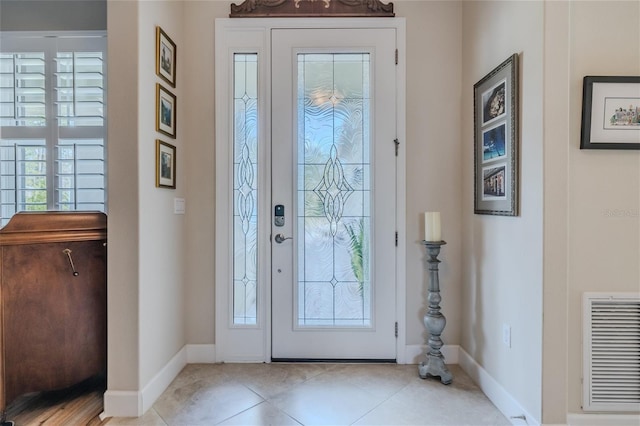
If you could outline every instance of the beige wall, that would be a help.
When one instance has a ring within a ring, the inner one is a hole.
[[[407,297],[406,340],[408,345],[426,344],[427,333],[423,323],[427,280],[425,268],[425,250],[421,243],[424,238],[423,211],[440,211],[442,216],[442,237],[448,244],[442,248],[440,259],[441,306],[447,322],[442,338],[446,345],[460,344],[461,317],[460,296],[461,270],[461,234],[459,225],[461,220],[461,156],[459,110],[461,91],[461,3],[456,1],[395,1],[396,16],[406,17],[407,39],[406,121],[407,131],[406,154],[407,203],[406,208],[406,285]],[[407,360],[407,362],[418,362],[424,359]]]
[[[449,323],[443,337],[446,344],[459,344],[460,328],[459,291],[460,281],[460,233],[457,225],[460,221],[459,128],[458,124],[461,68],[460,3],[451,1],[435,2],[400,1],[395,3],[397,16],[407,18],[407,142],[407,183],[407,344],[423,344],[425,340],[423,319],[425,273],[423,262],[424,250],[419,242],[424,234],[421,213],[427,210],[437,210],[443,213],[443,234],[448,243],[442,255],[443,310]],[[188,144],[188,186],[187,245],[187,339],[189,343],[213,343],[214,325],[214,229],[214,113],[213,96],[202,96],[202,92],[213,94],[214,58],[214,19],[228,16],[229,6],[227,2],[207,1],[190,1],[185,3],[185,16],[189,24],[185,28],[185,46],[189,75],[185,88],[189,100],[185,122]]]
[[[565,423],[567,413],[582,413],[582,296],[584,292],[639,292],[640,287],[640,156],[637,151],[593,150],[579,150],[580,138],[583,77],[587,75],[640,75],[640,5],[636,2],[617,1],[577,2],[548,2],[545,12],[545,156],[545,249],[543,422],[548,423]]]
[[[108,188],[109,192],[108,207],[108,386],[109,390],[139,390],[138,341],[139,337],[138,316],[138,305],[141,300],[138,293],[139,255],[140,245],[138,215],[139,211],[138,164],[138,49],[137,31],[138,25],[138,4],[134,2],[109,1],[108,6],[108,116],[109,120],[108,135]]]
[[[640,9],[635,2],[521,2],[395,1],[397,15],[407,17],[407,344],[423,344],[425,332],[422,322],[425,278],[423,261],[421,212],[434,209],[443,212],[443,237],[448,243],[441,255],[442,306],[448,322],[443,338],[446,344],[459,344],[534,417],[547,423],[564,423],[567,412],[580,412],[581,318],[580,298],[583,291],[638,291],[640,280],[640,155],[634,151],[579,151],[581,84],[583,75],[640,74]],[[108,1],[109,64],[109,390],[141,390],[185,343],[215,343],[214,328],[214,97],[214,18],[227,17],[229,1],[129,2]],[[521,102],[520,127],[521,214],[516,218],[473,215],[473,84],[514,52],[520,54]],[[154,188],[155,94],[154,52],[141,46],[154,46],[154,25],[161,25],[178,44],[178,139],[169,141],[178,147],[178,189],[173,191]],[[172,213],[173,197],[187,198],[187,215],[178,217]],[[512,327],[512,349],[506,348],[500,339],[503,323]],[[616,217],[606,212],[630,212]],[[545,307],[543,341],[543,294]]]
[[[174,214],[174,197],[184,198],[188,184],[187,163],[184,155],[188,150],[188,145],[184,136],[187,99],[181,95],[185,82],[190,76],[187,68],[180,69],[183,56],[183,49],[177,48],[176,88],[172,88],[155,75],[156,25],[160,26],[179,47],[184,46],[183,35],[183,10],[181,2],[171,1],[141,1],[139,5],[138,40],[140,48],[138,57],[139,69],[138,129],[139,223],[140,240],[139,287],[140,306],[139,311],[140,382],[143,386],[149,382],[185,344],[184,285],[186,251],[185,216]],[[156,83],[160,83],[177,97],[176,125],[177,136],[174,140],[155,131],[156,113]],[[176,190],[155,187],[156,159],[156,138],[176,146]]]
[[[581,380],[582,293],[587,292],[640,292],[640,155],[639,151],[579,150],[581,115],[582,80],[585,75],[640,75],[640,3],[623,1],[575,2],[570,5],[570,23],[569,111],[568,188],[569,200],[568,223],[568,373],[568,412],[580,412],[582,393]]]
[[[189,142],[189,148],[186,152],[189,185],[187,189],[187,197],[189,206],[187,214],[187,251],[186,308],[187,341],[192,344],[214,344],[215,314],[215,277],[214,264],[216,244],[214,231],[215,219],[215,166],[214,55],[215,51],[214,42],[215,19],[228,17],[230,3],[222,1],[190,1],[184,3],[185,26],[185,41],[184,45],[185,59],[183,73],[188,73],[189,78],[185,80],[185,98],[190,100],[186,107],[185,122],[186,137]]]
[[[568,2],[550,2],[545,5],[545,18],[544,39],[546,48],[544,54],[544,171],[544,247],[543,336],[542,419],[545,424],[562,424],[566,422],[567,402],[567,225],[568,200],[567,199],[569,126],[567,116],[569,109],[569,94],[567,78],[553,78],[553,76],[568,76],[569,36]]]
[[[185,344],[184,286],[185,264],[185,217],[173,213],[173,197],[184,197],[187,180],[183,129],[180,123],[185,109],[181,102],[184,73],[180,74],[181,52],[178,48],[177,89],[170,89],[177,97],[177,139],[162,137],[155,130],[155,84],[161,80],[155,75],[155,26],[160,25],[178,45],[182,45],[182,4],[174,1],[134,2],[108,1],[109,105],[109,232],[108,255],[109,328],[108,390],[141,390]],[[155,163],[156,137],[177,146],[177,187],[175,191],[155,187]]]
[[[478,363],[526,410],[539,421],[541,416],[542,272],[542,188],[543,182],[542,141],[542,104],[543,2],[521,2],[479,1],[463,3],[462,82],[462,196],[463,282],[461,292],[463,318],[461,326],[463,349]],[[513,53],[519,54],[520,73],[520,213],[518,217],[474,215],[473,170],[473,85]],[[503,323],[511,327],[511,349],[502,342]]]

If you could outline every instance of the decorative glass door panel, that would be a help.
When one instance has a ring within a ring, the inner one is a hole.
[[[258,149],[257,124],[258,111],[257,104],[257,73],[258,69],[257,54],[234,54],[234,102],[233,163],[234,180],[233,195],[234,205],[233,228],[233,325],[255,325],[257,321],[257,222],[258,166],[257,153]]]
[[[370,104],[369,95],[370,53],[297,54],[297,76],[298,158],[297,165],[298,245],[297,327],[319,327],[328,326],[371,327],[371,314],[370,260],[369,255],[371,216],[371,189],[369,148]]]
[[[271,199],[273,212],[271,236],[272,359],[395,359],[395,201],[396,181],[394,140],[396,136],[395,29],[272,29],[271,48],[272,73],[271,88]]]

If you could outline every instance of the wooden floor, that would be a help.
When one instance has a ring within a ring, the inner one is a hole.
[[[34,425],[53,426],[71,425],[76,426],[86,425],[91,426],[105,425],[109,419],[102,421],[97,417],[103,410],[103,396],[105,389],[105,378],[95,378],[65,390],[26,395],[19,398],[7,407],[6,421],[14,421],[15,426],[30,426]]]

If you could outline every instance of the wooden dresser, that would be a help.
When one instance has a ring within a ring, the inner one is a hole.
[[[63,389],[106,371],[106,250],[107,220],[103,213],[85,212],[36,212],[16,214],[4,228],[0,229],[0,414],[17,397],[25,393]]]

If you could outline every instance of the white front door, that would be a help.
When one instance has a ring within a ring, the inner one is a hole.
[[[396,29],[381,29],[274,29],[271,33],[272,92],[271,115],[271,192],[272,214],[271,229],[272,359],[396,359],[396,160],[395,156],[396,122]]]
[[[401,52],[404,48],[404,19],[398,18],[336,19],[222,19],[216,20],[216,319],[215,342],[217,362],[251,361],[260,362],[280,359],[403,359],[404,279],[403,245],[404,229],[404,151],[401,143],[399,156],[395,139],[404,136],[404,63],[396,64],[396,42]],[[396,340],[398,320],[401,332]]]

